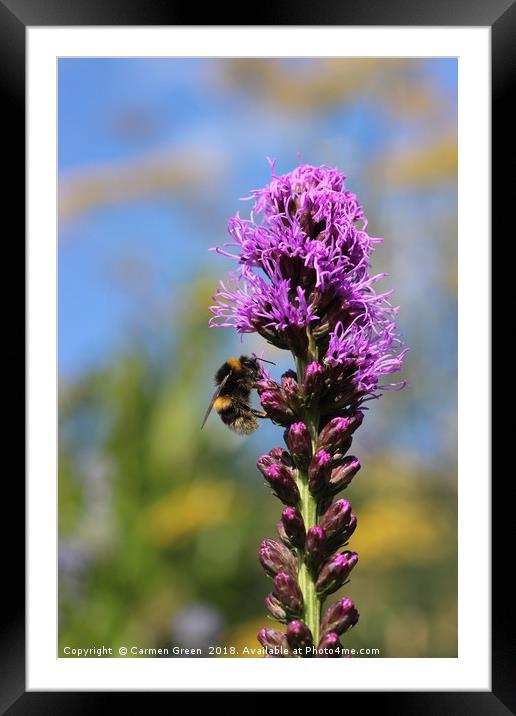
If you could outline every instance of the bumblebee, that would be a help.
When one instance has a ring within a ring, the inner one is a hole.
[[[257,418],[268,418],[266,413],[255,409],[250,406],[250,393],[255,387],[262,374],[262,369],[258,361],[271,362],[243,355],[238,358],[234,357],[228,358],[215,374],[215,381],[217,388],[211,400],[201,426],[201,430],[213,408],[218,413],[221,419],[229,428],[238,433],[245,435],[254,432],[259,426]]]

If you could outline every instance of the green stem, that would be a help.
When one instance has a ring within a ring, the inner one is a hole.
[[[298,579],[304,600],[304,620],[312,634],[315,646],[319,643],[320,629],[321,602],[316,592],[314,580],[304,561],[301,558],[299,570]],[[307,531],[317,523],[317,500],[310,494],[307,471],[297,470],[297,482],[301,498],[299,507]],[[312,450],[315,451],[318,434],[318,427],[319,421],[318,406],[312,405],[310,409],[306,411],[304,418],[312,439]],[[306,365],[301,358],[295,357],[298,380],[301,381]],[[317,360],[316,349],[310,344],[310,352],[314,360]]]
[[[304,561],[300,563],[299,576],[299,584],[303,595],[305,607],[304,616],[304,620],[312,634],[315,646],[319,640],[321,604],[315,590],[315,583]],[[301,497],[300,508],[307,529],[316,524],[316,502],[309,492],[306,474],[301,473],[300,488]]]

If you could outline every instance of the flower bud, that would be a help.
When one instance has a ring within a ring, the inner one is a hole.
[[[345,551],[347,552],[334,554],[323,566],[316,583],[316,590],[319,596],[324,596],[332,593],[338,590],[344,583],[358,560],[358,556],[355,552]]]
[[[339,499],[330,505],[324,514],[320,523],[326,534],[330,550],[334,550],[346,543],[353,533],[356,527],[357,521],[356,516],[352,513],[350,504],[347,500]]]
[[[259,457],[256,463],[257,468],[261,471],[265,478],[267,469],[273,464],[275,464],[277,461],[270,456],[270,454],[266,454]]]
[[[285,507],[282,513],[282,517],[280,523],[283,528],[282,532],[285,534],[289,542],[295,547],[303,549],[305,544],[306,535],[306,531],[302,515],[296,507]]]
[[[338,451],[334,455],[334,466],[340,464],[351,447],[353,439],[351,435],[347,438],[345,438]]]
[[[286,442],[295,463],[299,469],[306,470],[310,461],[312,454],[312,446],[310,433],[306,425],[302,422],[296,422],[291,425],[286,434]]]
[[[295,506],[300,501],[300,495],[297,485],[290,469],[281,464],[275,463],[263,469],[262,473],[272,489],[275,495],[285,504]]]
[[[262,406],[267,414],[274,422],[284,426],[289,426],[295,419],[295,415],[289,407],[282,389],[279,389],[275,391],[265,391],[260,394],[260,398]]]
[[[329,421],[320,433],[317,445],[317,449],[323,449],[333,454],[338,452],[347,438],[359,427],[362,422],[364,415],[362,411],[356,411],[351,417],[336,417]]]
[[[330,632],[324,635],[319,642],[317,649],[317,658],[340,658],[342,647],[338,636],[335,632]]]
[[[292,470],[293,464],[291,457],[287,451],[280,447],[278,447],[270,450],[268,454],[261,455],[258,459],[256,465],[265,477],[267,469],[272,465],[278,465],[287,470],[290,476],[294,477],[294,474]]]
[[[295,620],[288,623],[286,636],[289,645],[292,650],[298,650],[303,651],[313,646],[313,640],[311,632],[307,625],[302,620]]]
[[[348,380],[343,379],[342,375],[335,376],[335,371],[330,379],[331,391],[328,393],[324,402],[324,409],[329,413],[344,409],[355,402],[364,395],[359,391],[354,383]]]
[[[294,546],[285,530],[284,524],[280,519],[276,524],[276,530],[281,542],[289,548],[293,548]]]
[[[274,392],[280,390],[280,387],[277,382],[268,377],[264,377],[258,381],[257,386],[257,391],[259,395],[266,391],[270,391]]]
[[[327,633],[332,632],[341,635],[358,622],[359,614],[352,600],[348,598],[342,598],[328,608],[321,623],[321,633],[323,636]]]
[[[259,642],[267,651],[268,655],[280,657],[286,657],[289,653],[289,649],[286,635],[272,628],[263,628],[259,633],[257,637]]]
[[[281,385],[286,392],[293,394],[297,393],[298,389],[298,383],[296,371],[289,369],[282,374],[281,379]]]
[[[307,407],[311,405],[314,400],[318,397],[323,387],[324,372],[324,367],[320,364],[316,362],[312,362],[306,367],[302,382],[302,388],[305,404]]]
[[[347,487],[361,467],[359,459],[353,456],[348,456],[342,460],[340,464],[335,467],[332,471],[328,485],[328,494],[336,494]]]
[[[281,447],[277,447],[270,450],[268,454],[271,459],[275,462],[279,462],[288,467],[294,467],[293,461],[291,456],[285,449]]]
[[[308,474],[309,488],[312,495],[317,496],[321,494],[325,489],[330,479],[332,466],[332,458],[330,454],[324,450],[320,450],[313,456],[308,469]]]
[[[297,563],[295,557],[286,546],[272,539],[266,539],[261,542],[258,554],[259,560],[263,568],[268,575],[273,577],[280,572],[284,572],[294,576],[297,574]]]
[[[284,607],[281,603],[274,595],[275,594],[270,593],[265,600],[265,605],[272,617],[281,623],[286,623],[287,619],[287,615],[286,611]]]
[[[276,598],[286,609],[290,615],[301,616],[303,609],[303,596],[296,579],[289,574],[283,572],[279,572],[274,579],[274,590],[273,594]]]
[[[300,413],[302,406],[302,400],[296,374],[294,371],[290,370],[284,373],[281,378],[281,387],[288,406],[295,413]]]
[[[313,575],[317,576],[321,565],[329,554],[328,550],[326,536],[324,531],[321,526],[316,525],[309,529],[306,537],[305,550],[306,555],[305,557],[306,563]]]

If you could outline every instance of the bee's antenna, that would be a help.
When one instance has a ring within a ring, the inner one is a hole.
[[[274,365],[276,365],[275,363],[269,360],[263,358],[256,355],[256,353],[251,354],[253,355],[253,356],[256,360]]]

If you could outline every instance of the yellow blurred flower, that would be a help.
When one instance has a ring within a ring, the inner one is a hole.
[[[456,181],[457,173],[457,140],[455,135],[451,135],[424,147],[418,145],[401,152],[397,151],[390,156],[382,158],[378,163],[377,168],[378,176],[382,176],[382,181],[386,180],[397,185],[424,186],[448,180]]]
[[[149,535],[152,540],[163,546],[169,546],[179,539],[205,528],[225,522],[232,512],[235,495],[235,486],[228,482],[198,482],[192,485],[179,487],[146,510],[143,516],[144,531]]]
[[[449,524],[438,514],[437,506],[432,503],[409,497],[380,498],[371,502],[358,515],[358,527],[352,539],[352,546],[363,558],[363,566],[368,569],[388,569],[401,564],[428,562],[439,560],[446,552],[446,545],[451,537]]]

